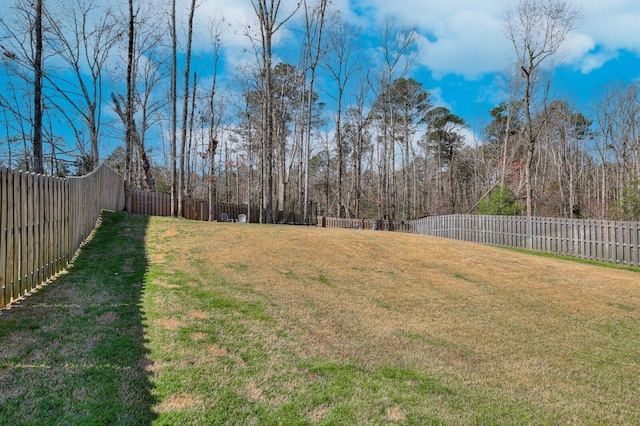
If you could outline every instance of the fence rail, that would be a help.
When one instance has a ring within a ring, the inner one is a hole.
[[[534,217],[467,215],[449,215],[445,216],[432,216],[405,222],[381,221],[354,219],[318,218],[318,226],[349,228],[394,230],[454,239],[478,243],[526,249],[585,259],[631,266],[640,266],[640,222]],[[372,226],[380,222],[390,224],[386,227]]]
[[[94,229],[102,209],[122,210],[124,203],[124,189],[122,177],[103,164],[89,175],[64,179],[11,170],[3,166],[0,170],[0,309],[48,280],[67,267],[76,251]]]

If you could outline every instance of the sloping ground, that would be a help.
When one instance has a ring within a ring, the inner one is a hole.
[[[0,316],[0,423],[234,424],[640,424],[640,274],[529,255],[467,243],[407,234],[333,229],[196,222],[110,213],[69,274]]]
[[[151,279],[145,301],[149,318],[157,317],[150,332],[152,355],[156,353],[154,344],[167,345],[184,330],[192,330],[196,354],[212,343],[225,354],[216,357],[231,363],[216,374],[231,374],[233,379],[221,379],[239,397],[272,411],[288,403],[296,406],[299,413],[325,411],[321,419],[346,410],[345,419],[374,424],[394,417],[417,422],[436,419],[454,423],[496,422],[639,423],[640,413],[640,274],[551,259],[461,242],[407,234],[281,226],[193,223],[153,218],[148,235]],[[337,386],[341,373],[357,382],[368,376],[380,379],[377,392],[364,383],[345,387],[344,394],[319,403],[300,397],[325,380],[325,387]],[[154,358],[159,381],[164,382],[166,357]],[[212,326],[201,328],[192,311],[203,313]],[[317,373],[312,366],[330,365],[331,374]],[[247,374],[249,361],[256,361],[256,374]],[[391,385],[382,385],[390,376],[398,381]],[[243,307],[217,309],[238,302]],[[172,331],[166,321],[180,321]],[[351,367],[362,373],[343,372]],[[235,302],[211,303],[210,299]],[[230,331],[242,325],[243,332]]]

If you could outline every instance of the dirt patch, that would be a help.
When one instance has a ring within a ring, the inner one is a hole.
[[[225,356],[227,355],[227,351],[223,348],[217,345],[218,344],[212,344],[214,345],[209,345],[208,350],[209,354],[210,354],[214,356]]]
[[[175,411],[180,411],[190,409],[203,409],[203,402],[201,398],[195,397],[191,395],[183,394],[178,395],[172,395],[162,402],[156,407],[155,411],[159,413]]]
[[[313,410],[310,414],[309,412],[309,417],[312,422],[318,422],[323,420],[330,410],[330,407],[327,405],[321,405]]]
[[[173,237],[179,235],[179,234],[178,230],[174,228],[167,229],[164,233],[160,234],[160,238],[166,238]]]
[[[207,319],[211,316],[206,312],[197,310],[191,310],[188,314],[189,317],[196,319]]]
[[[258,387],[254,381],[250,381],[247,386],[247,395],[250,400],[254,401],[258,401],[262,395],[263,391],[260,387]]]
[[[186,325],[184,322],[176,319],[170,318],[162,318],[155,321],[155,324],[169,330],[175,330]]]
[[[175,284],[171,284],[164,281],[156,280],[154,280],[153,283],[154,284],[160,287],[171,289],[179,288],[180,286]]]
[[[208,335],[206,333],[198,332],[194,332],[196,333],[191,333],[191,335],[190,336],[192,340],[197,341],[206,339]]]
[[[271,405],[277,407],[282,405],[286,403],[288,400],[285,396],[281,395],[279,395],[270,399],[269,402]]]
[[[397,404],[396,406],[390,407],[386,409],[386,415],[388,420],[390,421],[397,422],[406,420],[406,416],[401,408]]]
[[[149,254],[149,260],[154,263],[160,264],[161,263],[165,263],[166,261],[166,254],[161,252],[159,253],[155,253]]]

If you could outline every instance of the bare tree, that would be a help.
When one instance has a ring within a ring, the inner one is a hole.
[[[356,50],[356,42],[355,38],[358,31],[354,26],[339,20],[331,29],[328,36],[329,50],[326,63],[326,67],[335,84],[335,92],[331,97],[336,101],[335,123],[336,131],[335,136],[337,159],[337,194],[338,216],[343,217],[348,211],[348,206],[345,207],[343,189],[343,176],[345,171],[343,129],[343,106],[346,89],[350,78],[359,66],[354,60],[354,54]]]
[[[315,8],[310,8],[306,0],[304,0],[305,26],[305,58],[304,62],[308,64],[308,69],[309,79],[308,90],[303,92],[306,96],[306,105],[303,109],[305,112],[305,138],[302,152],[304,173],[303,220],[307,224],[309,193],[309,162],[311,146],[311,135],[313,112],[313,102],[316,71],[322,52],[323,34],[325,23],[328,0],[319,0]]]
[[[34,2],[19,0],[14,4],[12,13],[4,13],[0,18],[0,27],[4,32],[0,49],[6,66],[24,83],[23,96],[31,101],[29,107],[24,110],[29,112],[24,117],[28,120],[32,152],[31,161],[26,161],[21,167],[43,174],[43,71],[44,56],[43,39],[43,5],[42,0]],[[25,146],[25,157],[29,156],[28,150]]]
[[[417,56],[416,31],[410,26],[398,27],[393,18],[389,16],[384,22],[380,29],[379,41],[381,46],[384,64],[377,81],[373,83],[377,90],[376,108],[378,112],[382,145],[380,157],[381,164],[379,190],[380,195],[379,206],[381,216],[386,219],[395,219],[397,202],[395,141],[394,134],[397,123],[397,118],[394,113],[390,96],[394,92],[390,89],[394,80],[404,78],[414,64]]]
[[[546,63],[547,69],[551,67],[551,60],[581,16],[581,11],[568,3],[558,0],[522,0],[512,9],[508,10],[505,16],[505,26],[507,35],[513,45],[516,57],[516,65],[524,80],[524,92],[523,96],[525,105],[527,150],[525,166],[527,216],[533,216],[533,199],[532,168],[537,141],[544,122],[534,123],[533,116],[533,108],[536,96],[544,87],[541,77],[542,66]]]
[[[187,134],[187,123],[189,104],[189,83],[191,59],[191,53],[193,33],[193,22],[196,6],[196,0],[192,0],[189,14],[188,27],[188,32],[185,63],[184,80],[183,107],[182,118],[181,141],[181,146],[179,162],[178,189],[178,208],[177,215],[181,217],[184,215],[184,202],[185,180],[185,161]]]
[[[50,11],[46,14],[48,26],[52,33],[51,48],[53,52],[70,66],[74,78],[71,82],[58,74],[45,75],[46,79],[66,102],[58,106],[65,112],[69,108],[79,115],[89,135],[89,154],[80,159],[80,172],[90,172],[99,164],[99,149],[103,81],[103,71],[115,43],[120,37],[115,17],[110,9],[103,9],[92,0],[77,0],[69,5]],[[84,138],[81,133],[76,144],[84,152]],[[69,90],[69,85],[77,87],[78,97]],[[69,126],[76,126],[71,119]]]
[[[209,210],[209,221],[215,220],[214,213],[214,205],[216,197],[215,172],[215,157],[217,148],[219,143],[218,136],[218,130],[220,126],[220,120],[221,114],[217,113],[215,105],[217,88],[218,66],[220,55],[222,26],[224,22],[223,18],[213,21],[210,28],[213,50],[213,56],[212,69],[213,75],[211,89],[209,99],[209,127],[207,152],[209,163],[209,177],[208,188]]]
[[[278,20],[282,0],[251,0],[252,5],[258,19],[260,27],[260,40],[261,44],[260,53],[261,77],[262,77],[261,100],[262,107],[261,118],[262,162],[262,199],[261,222],[266,223],[272,223],[273,171],[274,128],[273,117],[273,100],[271,84],[272,80],[272,57],[273,37],[280,29],[297,11],[300,6],[299,2],[294,10],[282,20]]]

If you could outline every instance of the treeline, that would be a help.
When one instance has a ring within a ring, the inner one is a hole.
[[[550,60],[579,17],[571,5],[551,0],[541,3],[523,0],[505,15],[505,26],[517,59],[510,81],[510,98],[490,111],[490,122],[473,133],[463,118],[433,103],[428,89],[413,78],[418,53],[417,32],[389,18],[373,28],[361,29],[346,21],[326,0],[291,2],[246,0],[254,23],[234,32],[224,17],[211,12],[207,2],[160,2],[131,0],[115,6],[84,0],[57,2],[16,0],[0,20],[2,69],[7,89],[0,92],[0,105],[5,131],[0,137],[0,164],[37,171],[37,160],[50,175],[85,174],[104,161],[122,173],[131,188],[171,193],[180,217],[183,199],[188,196],[230,203],[260,205],[262,222],[284,221],[291,217],[306,218],[317,211],[328,216],[403,220],[427,215],[474,212],[547,216],[640,219],[640,100],[638,83],[612,83],[601,89],[587,109],[548,95],[553,70]],[[42,86],[34,86],[39,36],[42,42]],[[530,38],[561,28],[551,46]],[[32,135],[41,126],[42,152]],[[38,121],[38,101],[43,107]]]

